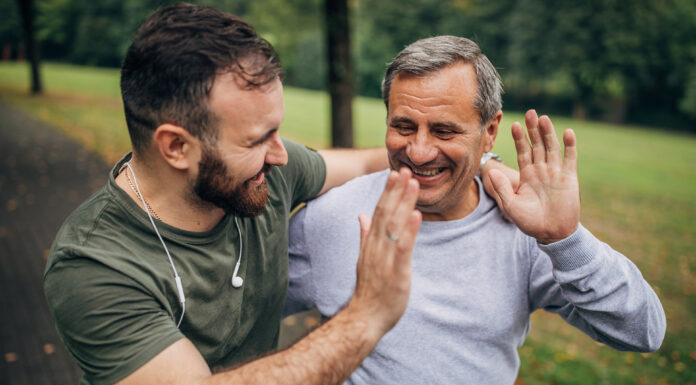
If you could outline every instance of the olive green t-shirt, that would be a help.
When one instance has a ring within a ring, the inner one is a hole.
[[[176,326],[182,311],[171,266],[146,214],[115,182],[115,176],[129,154],[114,167],[105,186],[71,214],[59,231],[51,249],[44,278],[44,290],[61,339],[84,372],[83,384],[110,384],[127,376],[174,342],[184,337],[191,340],[211,368],[230,366],[273,350],[277,344],[280,320],[288,283],[287,240],[288,215],[294,206],[317,195],[324,183],[326,168],[320,155],[292,141],[283,140],[289,156],[287,166],[273,167],[267,175],[269,200],[262,215],[254,218],[237,217],[242,236],[241,245],[233,215],[227,215],[213,229],[203,232],[183,231],[156,220],[157,227],[167,246],[183,283],[186,310],[179,330]],[[238,274],[244,281],[242,288],[233,288],[231,281],[241,246],[242,260]]]

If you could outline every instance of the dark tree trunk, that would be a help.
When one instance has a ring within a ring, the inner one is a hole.
[[[31,0],[17,0],[18,4],[20,8],[25,38],[26,54],[31,66],[31,94],[37,94],[42,93],[42,86],[39,68],[39,57],[38,46],[36,43],[33,25],[34,14],[33,13],[33,4]]]
[[[332,147],[353,147],[352,102],[354,93],[353,74],[350,51],[350,33],[347,0],[325,0],[325,14],[328,40],[329,78],[329,88],[331,99],[331,117]]]

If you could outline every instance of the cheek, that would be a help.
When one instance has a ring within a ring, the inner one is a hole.
[[[405,150],[407,146],[408,142],[404,137],[396,133],[392,133],[388,132],[385,139],[385,145],[390,157],[401,151]]]

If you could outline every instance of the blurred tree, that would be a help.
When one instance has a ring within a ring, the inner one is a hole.
[[[694,62],[696,27],[695,6],[692,0],[668,0],[657,2],[646,0],[589,0],[581,3],[570,0],[518,0],[510,20],[509,66],[511,74],[508,85],[515,93],[532,94],[547,93],[549,97],[573,100],[573,116],[578,117],[594,116],[616,121],[623,121],[628,117],[635,118],[646,111],[665,111],[665,115],[678,114],[677,108],[689,78],[689,69]]]
[[[76,1],[72,0],[36,0],[37,14],[36,23],[37,37],[40,42],[41,56],[47,60],[68,60],[74,44],[75,39],[77,35],[77,28],[82,18],[83,14],[82,9]]]
[[[352,102],[354,91],[353,66],[351,60],[350,31],[348,4],[347,0],[325,0],[324,6],[328,53],[328,62],[329,70],[328,82],[331,101],[331,121],[332,147],[353,147]]]
[[[387,62],[406,45],[420,38],[443,34],[463,36],[474,39],[500,71],[506,86],[506,107],[523,108],[534,106],[556,112],[575,112],[576,116],[598,117],[617,121],[626,120],[672,126],[681,125],[695,131],[696,109],[696,0],[589,0],[582,2],[569,0],[429,0],[341,0],[354,15],[352,33],[353,76],[358,94],[379,97],[381,81]],[[136,28],[154,9],[175,0],[34,0],[37,10],[35,29],[42,57],[54,60],[118,67]],[[325,35],[324,0],[198,0],[194,2],[238,14],[249,22],[275,46],[287,72],[285,84],[314,89],[327,89],[328,67],[326,58],[329,46]],[[16,57],[22,42],[18,6],[22,1],[0,0],[0,41],[4,56]]]
[[[326,85],[326,48],[322,34],[323,21],[322,0],[294,0],[290,2],[283,0],[267,0],[251,2],[245,12],[238,14],[252,24],[261,35],[272,43],[279,55],[287,74],[285,83],[289,85],[314,89],[324,89]]]
[[[125,51],[124,42],[132,32],[127,30],[124,22],[124,3],[120,0],[104,0],[98,1],[74,0],[84,12],[77,26],[77,32],[72,52],[72,60],[81,64],[114,67],[119,67]]]
[[[35,15],[33,1],[29,0],[18,0],[21,15],[27,53],[27,57],[31,66],[31,94],[37,94],[42,93],[43,90],[40,73],[40,61],[38,45],[35,37],[34,22]]]
[[[21,34],[22,29],[18,9],[18,3],[14,0],[0,0],[0,47],[2,50],[2,60],[8,60],[17,57],[17,52],[22,39]]]

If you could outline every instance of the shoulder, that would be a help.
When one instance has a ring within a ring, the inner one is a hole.
[[[325,174],[325,163],[322,156],[315,150],[287,138],[282,138],[282,142],[288,154],[288,160],[286,165],[278,168],[282,171],[289,171],[314,172]]]
[[[83,246],[88,244],[93,233],[99,226],[103,224],[102,218],[110,209],[113,204],[113,200],[109,198],[106,185],[84,202],[68,216],[59,229],[52,246],[47,263],[47,272],[56,263],[70,253],[64,253],[65,250]]]
[[[291,240],[293,233],[301,232],[302,238],[308,241],[316,242],[319,238],[326,241],[326,246],[334,246],[337,239],[351,238],[353,233],[357,234],[355,239],[359,239],[359,223],[357,219],[358,214],[365,214],[371,216],[384,188],[389,170],[361,176],[328,191],[320,197],[308,202],[306,207],[291,219]]]
[[[290,200],[293,207],[299,203],[315,197],[323,187],[326,176],[326,166],[322,156],[314,150],[288,139],[282,138],[283,144],[288,154],[288,161],[284,166],[272,167],[267,175],[268,184],[272,199]]]

